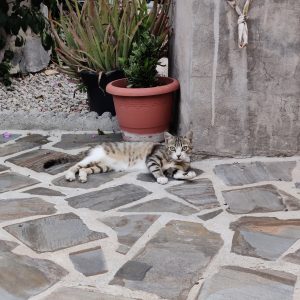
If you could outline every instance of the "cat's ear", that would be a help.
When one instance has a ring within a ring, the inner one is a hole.
[[[169,139],[173,138],[173,134],[172,136],[169,132],[164,132],[164,136],[166,143]]]
[[[189,139],[192,143],[193,135],[193,134],[192,130],[191,130],[187,132],[185,136],[185,138]]]

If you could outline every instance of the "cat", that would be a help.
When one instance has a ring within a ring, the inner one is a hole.
[[[74,181],[77,173],[79,173],[79,181],[83,183],[87,182],[87,176],[94,173],[104,173],[110,171],[147,171],[151,173],[159,184],[165,184],[169,181],[167,175],[171,176],[175,179],[191,179],[195,177],[196,173],[190,169],[190,157],[192,150],[192,131],[190,131],[184,136],[176,137],[167,132],[164,133],[165,143],[163,144],[148,142],[126,142],[104,143],[92,149],[86,157],[68,170],[65,175],[66,180],[70,181]]]

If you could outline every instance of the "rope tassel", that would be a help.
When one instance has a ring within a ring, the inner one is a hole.
[[[247,0],[243,8],[242,12],[237,3],[237,0],[227,0],[227,3],[235,10],[239,17],[238,18],[238,40],[239,48],[244,48],[248,43],[248,28],[247,23],[249,7],[252,0]]]

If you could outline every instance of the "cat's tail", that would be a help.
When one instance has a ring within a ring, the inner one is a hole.
[[[45,168],[43,169],[48,169],[54,166],[54,165],[65,164],[69,162],[75,161],[73,159],[66,157],[60,157],[62,158],[52,159],[45,162],[43,167]]]
[[[70,157],[60,157],[62,158],[53,159],[49,160],[44,163],[44,169],[48,169],[56,165],[65,164],[70,162],[74,162],[74,159]],[[75,179],[75,175],[79,170],[80,168],[77,163],[76,165],[69,168],[65,176],[66,179],[70,181],[76,180]]]
[[[81,160],[87,155],[88,151],[83,151],[76,155],[73,155],[63,156],[53,159],[51,159],[45,162],[43,167],[45,168],[43,169],[48,169],[56,165],[69,163],[72,162],[77,162]],[[62,155],[64,155],[63,152]]]

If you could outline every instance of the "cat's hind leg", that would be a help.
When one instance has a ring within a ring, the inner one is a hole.
[[[97,163],[92,166],[84,168],[81,168],[79,171],[79,180],[82,184],[83,183],[87,182],[87,176],[91,174],[101,173],[105,173],[111,170],[109,167],[101,163]]]
[[[97,147],[91,150],[90,154],[85,158],[70,168],[65,174],[65,176],[66,180],[70,181],[74,181],[76,177],[75,176],[79,171],[81,168],[85,168],[92,164],[95,164],[96,162],[100,162],[103,158],[105,154],[105,152],[101,146],[99,147]]]
[[[76,177],[75,176],[80,170],[81,169],[87,167],[93,161],[89,158],[91,157],[86,157],[81,161],[70,168],[69,168],[65,174],[65,179],[69,181],[74,181]]]

